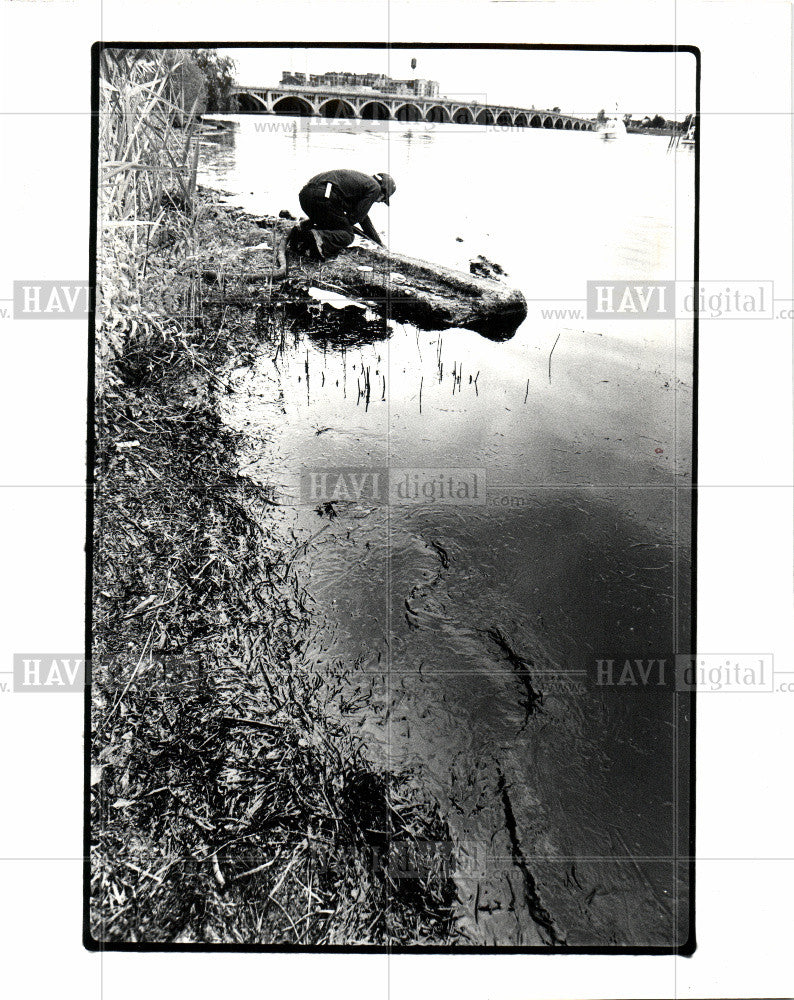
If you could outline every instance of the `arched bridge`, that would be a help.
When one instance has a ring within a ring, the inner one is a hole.
[[[559,112],[460,101],[453,98],[416,97],[411,95],[297,86],[282,86],[271,88],[236,86],[232,92],[237,110],[242,113],[267,114],[345,119],[490,125],[508,127],[525,127],[593,131],[595,126],[592,121]]]

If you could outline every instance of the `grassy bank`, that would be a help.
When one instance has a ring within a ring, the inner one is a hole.
[[[454,936],[447,827],[408,774],[388,774],[373,768],[359,739],[346,727],[338,696],[342,677],[321,677],[304,669],[301,654],[309,622],[299,581],[291,568],[294,542],[281,539],[270,496],[236,473],[238,440],[219,420],[217,402],[227,390],[220,373],[230,358],[239,363],[259,350],[285,348],[283,309],[270,297],[233,309],[205,304],[190,276],[200,263],[210,263],[231,240],[252,239],[250,220],[198,196],[189,175],[195,164],[195,143],[189,129],[151,135],[168,148],[139,150],[140,163],[103,175],[98,276],[92,767],[91,928],[96,942],[370,944],[445,943]],[[168,124],[167,105],[143,101],[133,110],[123,87],[155,91],[164,68],[155,63],[119,70],[110,85],[101,150],[105,163],[121,164],[114,107]],[[142,186],[140,164],[176,161],[185,184]],[[164,288],[182,287],[179,309],[164,309]]]

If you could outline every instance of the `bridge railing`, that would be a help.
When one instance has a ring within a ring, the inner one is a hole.
[[[375,116],[376,120],[444,123],[460,125],[508,128],[549,128],[578,131],[593,131],[596,125],[592,120],[546,109],[527,109],[510,106],[463,101],[446,95],[442,98],[418,98],[412,95],[400,95],[381,93],[375,91],[293,86],[265,88],[245,87],[239,84],[231,90],[240,100],[240,111],[262,114],[298,113],[309,118],[345,118],[369,120],[374,117],[370,114],[363,114],[366,104],[379,103],[389,107],[389,115]],[[345,103],[350,106],[344,115],[326,114],[322,108],[330,102]],[[303,106],[302,111],[276,109],[280,101],[299,100]],[[446,118],[431,114],[433,108],[443,108]],[[457,116],[464,110],[471,116],[471,120],[462,120]],[[400,113],[402,107],[415,109],[404,114]],[[245,106],[242,100],[247,97],[249,105],[255,102],[256,106]],[[487,117],[481,122],[484,112]]]
[[[536,115],[543,117],[551,115],[564,120],[578,121],[583,124],[591,124],[590,120],[563,112],[556,112],[549,109],[526,108],[492,104],[485,101],[467,101],[459,97],[442,96],[432,97],[407,93],[395,93],[363,88],[359,89],[294,85],[267,87],[236,85],[232,88],[232,94],[243,94],[248,93],[263,98],[270,93],[310,95],[319,99],[325,95],[335,98],[376,99],[395,103],[411,103],[466,108],[476,114],[487,111],[497,115],[506,113],[514,117],[520,114],[528,115],[528,120]]]

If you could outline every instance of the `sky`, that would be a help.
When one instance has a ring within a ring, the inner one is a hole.
[[[680,119],[695,109],[695,57],[687,53],[604,52],[456,50],[391,50],[278,48],[274,49],[224,49],[219,52],[236,60],[238,83],[272,87],[280,82],[282,70],[313,73],[332,71],[377,72],[401,79],[416,77],[439,81],[441,95],[523,107],[550,108],[558,105],[562,111],[590,117],[603,108],[609,113],[631,114],[635,118],[648,114]],[[417,69],[411,70],[411,58],[417,59]]]

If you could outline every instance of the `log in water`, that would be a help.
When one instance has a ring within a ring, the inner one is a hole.
[[[466,273],[387,250],[374,245],[350,247],[334,258],[320,263],[288,253],[286,263],[279,250],[275,272],[251,272],[242,276],[248,283],[258,283],[286,276],[304,279],[309,285],[366,301],[373,310],[384,317],[411,323],[424,329],[460,328],[474,330],[493,340],[509,340],[528,314],[524,293],[494,278]],[[205,281],[216,282],[221,275],[216,271],[203,271]],[[281,233],[282,240],[286,234],[285,226]]]

